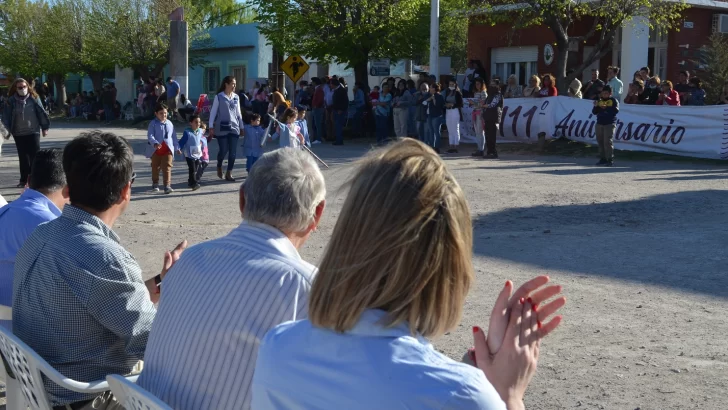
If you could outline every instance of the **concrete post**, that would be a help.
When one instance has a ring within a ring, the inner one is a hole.
[[[180,93],[182,93],[192,100],[195,100],[188,93],[188,72],[189,68],[188,53],[189,48],[188,29],[187,22],[183,20],[181,8],[170,14],[170,76],[180,84]]]
[[[621,58],[621,68],[620,78],[624,84],[623,94],[621,100],[628,94],[628,85],[632,82],[633,74],[641,68],[648,65],[649,33],[648,18],[641,16],[636,16],[624,25],[622,29]]]

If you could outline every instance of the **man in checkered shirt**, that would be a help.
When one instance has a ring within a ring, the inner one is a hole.
[[[129,205],[133,180],[133,151],[124,139],[111,133],[92,131],[73,140],[64,148],[63,165],[66,176],[70,199],[59,218],[38,227],[22,246],[16,257],[13,290],[13,332],[63,375],[77,381],[90,382],[104,379],[108,374],[128,374],[139,360],[143,359],[148,337],[156,312],[151,295],[158,299],[156,288],[162,277],[177,259],[187,243],[181,243],[174,251],[165,253],[163,273],[148,282],[143,281],[141,268],[131,254],[124,249],[112,227]],[[122,407],[107,395],[75,393],[61,388],[45,379],[45,386],[55,410],[117,409]]]

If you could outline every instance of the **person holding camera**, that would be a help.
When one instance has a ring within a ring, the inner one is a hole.
[[[607,84],[602,89],[599,99],[594,101],[594,107],[591,113],[597,117],[596,132],[596,136],[599,148],[600,160],[597,165],[613,166],[613,152],[614,148],[613,144],[616,127],[616,117],[619,111],[619,101],[612,96],[612,88]]]

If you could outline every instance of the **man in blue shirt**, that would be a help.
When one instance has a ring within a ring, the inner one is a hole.
[[[42,149],[36,155],[32,166],[28,184],[29,186],[18,199],[0,209],[0,243],[0,325],[11,329],[11,311],[13,276],[16,254],[26,240],[39,225],[57,218],[68,200],[68,195],[65,176],[62,165],[62,151],[58,149]]]
[[[64,149],[63,164],[70,203],[66,205],[59,217],[38,227],[27,239],[17,254],[13,282],[13,333],[63,375],[76,381],[87,382],[102,380],[109,374],[128,374],[144,355],[151,325],[156,313],[153,303],[158,298],[156,287],[187,245],[184,241],[173,252],[165,252],[162,273],[145,283],[142,278],[142,270],[132,255],[124,249],[112,227],[129,205],[133,180],[133,150],[123,138],[107,132],[91,131],[72,140]],[[45,379],[43,384],[55,409],[116,409],[121,407],[117,402],[109,402],[108,395],[85,394],[69,391]]]
[[[173,116],[171,117],[176,118],[178,114],[177,111],[178,106],[177,102],[180,92],[180,84],[176,81],[171,78],[173,77],[167,77],[167,104],[168,112]]]

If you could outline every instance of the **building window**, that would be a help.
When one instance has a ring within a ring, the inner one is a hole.
[[[204,91],[209,94],[211,93],[215,94],[220,85],[220,69],[217,67],[206,67],[204,70],[204,74],[203,83]]]
[[[491,68],[493,76],[499,77],[502,81],[506,81],[510,75],[515,75],[520,84],[527,84],[528,78],[532,75],[537,74],[538,47],[534,46],[529,46],[525,47],[512,47],[496,48],[491,50]]]
[[[246,86],[246,66],[231,66],[230,69],[231,74],[236,80],[238,90],[245,90]]]
[[[495,63],[495,71],[493,75],[500,78],[502,83],[506,81],[510,75],[515,74],[518,80],[518,83],[522,85],[527,84],[527,80],[533,75],[537,75],[537,64],[536,60],[531,62],[500,63]]]

